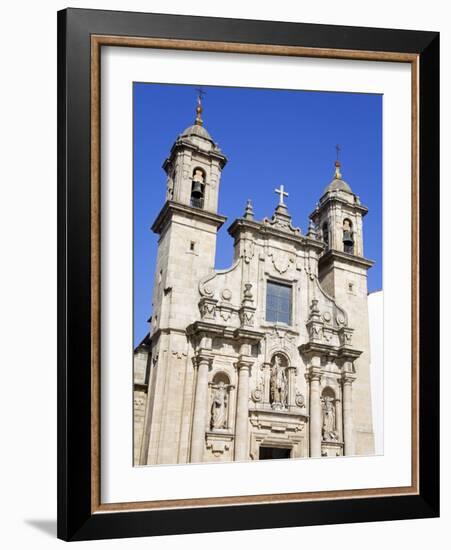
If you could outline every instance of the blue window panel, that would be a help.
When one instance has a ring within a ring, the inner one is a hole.
[[[266,320],[270,322],[279,322],[291,325],[292,298],[292,287],[290,286],[268,281],[267,286],[266,315]]]

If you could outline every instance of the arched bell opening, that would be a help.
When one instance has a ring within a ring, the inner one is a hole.
[[[354,238],[353,225],[350,219],[346,218],[343,222],[343,249],[345,253],[354,254]]]
[[[330,244],[329,233],[329,227],[327,222],[325,222],[322,224],[321,231],[322,239],[326,246],[326,248],[329,248]]]
[[[206,177],[205,171],[201,167],[197,167],[193,169],[192,180],[191,197],[190,202],[191,206],[198,208],[204,208],[205,187]]]

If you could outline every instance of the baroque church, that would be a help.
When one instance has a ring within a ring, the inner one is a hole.
[[[198,99],[195,123],[178,136],[162,167],[167,175],[167,198],[151,228],[158,236],[158,251],[154,283],[150,331],[134,352],[134,465],[213,462],[374,454],[370,382],[370,350],[367,293],[367,271],[374,263],[364,257],[362,221],[368,210],[342,178],[340,162],[335,161],[335,174],[311,213],[307,235],[292,223],[283,186],[275,190],[280,197],[272,217],[256,220],[249,200],[242,215],[227,228],[234,242],[234,260],[230,269],[214,270],[217,233],[227,219],[220,212],[220,179],[227,159],[202,123],[202,99]]]

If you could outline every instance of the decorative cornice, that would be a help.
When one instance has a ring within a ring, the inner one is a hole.
[[[336,195],[330,195],[323,200],[325,194],[320,198],[320,203],[315,209],[308,217],[314,221],[315,219],[323,209],[325,209],[330,203],[337,202],[347,206],[361,213],[363,218],[368,212],[368,208],[360,203],[351,203]]]
[[[245,356],[240,356],[237,362],[235,363],[237,370],[243,370],[247,369],[250,373],[250,371],[255,361]]]
[[[162,167],[166,172],[168,166],[171,162],[173,157],[177,150],[182,149],[189,149],[196,152],[196,153],[205,157],[211,157],[217,159],[221,165],[221,169],[227,164],[228,160],[226,156],[214,145],[213,141],[210,142],[213,143],[214,147],[209,151],[201,148],[189,140],[185,138],[179,138],[175,142],[172,147],[170,151],[169,156],[163,163]]]
[[[323,242],[295,233],[289,233],[263,222],[241,218],[236,218],[228,229],[228,233],[236,240],[238,239],[240,232],[247,231],[255,232],[262,236],[266,235],[276,237],[284,240],[293,242],[303,246],[307,245],[320,251],[325,249],[325,245]]]
[[[218,229],[222,226],[227,219],[226,217],[209,211],[193,207],[173,201],[167,201],[164,205],[150,229],[157,234],[161,234],[162,230],[174,213],[180,214],[190,218],[194,217],[210,223]]]
[[[202,335],[204,334],[212,336],[225,336],[226,334],[227,326],[219,325],[214,322],[200,321],[196,321],[190,325],[186,329],[186,334],[191,337],[191,336]],[[232,336],[233,338],[233,331],[231,331]]]
[[[338,260],[350,264],[357,265],[364,268],[369,269],[374,265],[374,261],[361,257],[332,249],[330,249],[321,256],[319,260],[319,269],[326,267],[333,262]]]
[[[202,363],[207,363],[210,370],[213,364],[214,355],[211,349],[207,347],[199,347],[196,352],[194,356],[192,357],[192,361],[194,368],[198,368]]]
[[[258,330],[246,328],[239,328],[234,331],[234,338],[242,340],[247,340],[257,342],[264,338],[265,334],[264,332]]]
[[[342,375],[342,380],[343,384],[351,384],[355,381],[357,377],[354,373],[344,372]]]
[[[348,347],[344,347],[339,348],[337,355],[337,357],[344,360],[353,361],[358,358],[362,355],[363,351],[359,350],[355,350]]]
[[[310,381],[314,380],[316,381],[320,381],[323,373],[321,367],[313,366],[311,366],[307,371],[305,374],[306,381]]]
[[[360,350],[351,349],[346,347],[339,347],[331,345],[315,342],[309,342],[298,346],[299,352],[305,355],[317,355],[326,354],[331,357],[336,357],[345,359],[354,360],[358,358],[364,352]]]
[[[276,410],[272,408],[260,407],[249,407],[249,415],[251,423],[257,427],[259,422],[268,419],[286,422],[291,420],[296,423],[308,420],[309,416],[303,409],[295,407],[293,410],[280,409]]]
[[[254,329],[238,328],[233,328],[222,324],[218,324],[214,322],[200,321],[196,321],[187,327],[186,332],[188,336],[192,336],[205,334],[211,336],[219,336],[224,338],[236,340],[238,339],[243,340],[247,340],[251,342],[258,342],[264,337],[265,333]]]

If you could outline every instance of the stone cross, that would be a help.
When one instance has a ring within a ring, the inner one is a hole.
[[[288,193],[284,191],[284,187],[285,186],[281,185],[280,186],[277,190],[277,187],[274,191],[278,194],[279,194],[279,205],[285,205],[284,201],[284,197],[288,197],[289,195]]]

